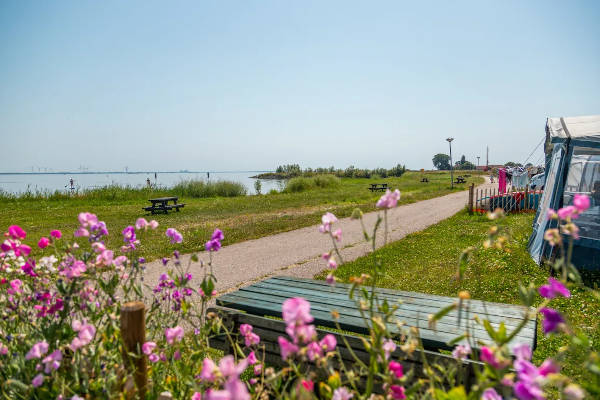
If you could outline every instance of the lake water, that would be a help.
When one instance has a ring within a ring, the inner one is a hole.
[[[120,173],[58,173],[54,174],[34,173],[12,174],[0,174],[0,190],[11,193],[21,193],[27,191],[68,191],[70,186],[70,179],[73,179],[73,186],[78,190],[101,187],[113,184],[128,185],[141,188],[147,186],[147,178],[154,185],[170,187],[183,180],[195,179],[206,181],[210,178],[210,181],[227,180],[242,183],[248,190],[248,194],[256,194],[254,186],[256,180],[250,177],[266,171],[237,171],[233,172],[211,172],[208,178],[206,172],[179,172],[175,173],[163,172],[156,173],[152,172]],[[262,185],[261,192],[265,193],[273,189],[280,191],[284,186],[284,182],[277,180],[260,180]]]

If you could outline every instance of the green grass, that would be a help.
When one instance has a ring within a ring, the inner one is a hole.
[[[340,281],[348,282],[350,277],[370,272],[374,261],[380,260],[385,271],[377,286],[381,287],[455,297],[460,290],[468,290],[473,298],[492,302],[520,303],[517,285],[519,281],[526,283],[533,282],[537,287],[547,282],[548,270],[534,264],[527,251],[527,243],[533,219],[533,214],[516,214],[507,216],[501,223],[509,228],[512,238],[508,246],[509,252],[493,249],[482,249],[476,252],[466,272],[465,279],[459,283],[455,278],[459,256],[464,248],[481,244],[486,237],[488,229],[495,224],[482,215],[469,216],[465,211],[424,230],[410,235],[399,241],[388,245],[371,254],[344,265],[335,272]],[[600,302],[587,291],[576,288],[571,290],[571,299],[554,299],[551,306],[561,311],[577,330],[583,331],[591,337],[594,348],[600,351],[600,328],[598,320],[600,313]],[[538,363],[556,354],[557,350],[569,342],[564,336],[544,336],[539,322],[538,341],[533,360]],[[571,354],[566,360],[564,371],[580,381],[587,379],[581,366],[586,354]],[[318,274],[316,279],[324,279],[325,274]]]
[[[430,183],[420,183],[421,172],[408,172],[399,178],[373,179],[342,179],[339,185],[319,187],[295,193],[284,193],[250,196],[198,198],[180,195],[180,201],[187,204],[180,212],[152,216],[159,222],[160,228],[156,231],[144,233],[142,237],[142,250],[148,260],[168,255],[175,249],[185,252],[199,251],[214,229],[220,227],[225,233],[224,245],[317,224],[325,211],[330,211],[341,217],[349,216],[357,206],[364,211],[372,211],[381,193],[373,193],[367,190],[371,183],[387,182],[391,188],[398,188],[403,192],[401,205],[450,193],[448,172],[428,172]],[[27,231],[32,244],[53,229],[60,229],[69,237],[78,225],[77,216],[79,212],[86,211],[97,214],[99,218],[107,223],[110,234],[107,243],[112,249],[121,246],[122,240],[120,233],[125,226],[133,224],[138,217],[147,216],[142,207],[149,205],[147,199],[169,193],[144,189],[130,191],[107,188],[102,195],[49,198],[0,198],[0,228],[4,231],[12,224],[18,224]],[[184,242],[173,247],[164,235],[166,227],[174,227],[184,235]],[[472,176],[468,182],[482,183],[481,177]],[[466,185],[455,187],[454,191],[466,189]]]

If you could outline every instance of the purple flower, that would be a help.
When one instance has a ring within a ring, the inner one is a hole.
[[[220,241],[224,239],[224,235],[222,231],[221,230],[217,228],[218,229],[215,229],[211,237],[211,240],[218,240]]]
[[[390,355],[396,350],[397,346],[393,340],[391,339],[385,339],[383,342],[382,349],[384,350],[385,360],[389,359]]]
[[[541,296],[546,298],[551,299],[559,295],[563,296],[567,298],[570,297],[570,291],[559,281],[551,277],[547,279],[549,283],[548,285],[542,285],[538,290]]]
[[[142,352],[147,355],[150,355],[156,347],[157,346],[155,342],[145,342],[142,346]]]
[[[565,324],[565,321],[561,314],[557,311],[553,309],[545,307],[545,308],[540,309],[540,313],[544,315],[544,319],[542,323],[544,333],[546,334],[557,331],[561,324]]]
[[[41,237],[38,243],[38,247],[41,249],[43,249],[47,247],[49,245],[50,241],[49,239],[45,237]]]
[[[163,256],[162,261],[163,266],[166,266],[169,260],[168,258],[164,257]]]
[[[149,224],[147,220],[144,218],[138,218],[136,221],[135,225],[136,229],[140,230],[141,229],[146,229]]]
[[[35,344],[32,347],[25,357],[26,360],[30,360],[36,358],[40,358],[45,354],[47,353],[49,347],[47,342],[43,341]]]
[[[289,325],[302,325],[313,322],[313,318],[310,314],[310,303],[304,299],[298,297],[296,298],[291,298],[285,300],[282,306],[282,315],[285,322]]]
[[[122,232],[124,242],[127,243],[131,243],[135,241],[136,239],[135,228],[132,226],[127,226]]]
[[[8,231],[9,235],[14,239],[17,239],[22,240],[26,238],[26,233],[20,226],[16,225],[13,225],[9,226]]]
[[[278,342],[280,349],[282,359],[285,360],[291,355],[293,355],[298,352],[299,348],[295,345],[284,338],[280,336],[279,338],[278,336]]]
[[[183,241],[183,237],[176,229],[172,228],[168,228],[166,231],[166,236],[170,238],[171,240],[170,239],[171,244],[180,243]]]
[[[206,252],[207,251],[218,251],[222,246],[219,240],[215,239],[210,239],[212,240],[207,241],[205,245]]]
[[[36,388],[42,385],[44,380],[44,375],[40,373],[34,377],[31,383],[33,387],[37,387]]]
[[[546,398],[543,391],[539,386],[532,382],[523,381],[519,381],[514,385],[513,389],[516,396],[521,400],[545,400]]]
[[[60,239],[62,235],[61,231],[59,230],[53,230],[50,232],[50,236],[56,239]]]
[[[329,232],[332,224],[338,221],[337,217],[333,214],[329,212],[328,212],[322,216],[322,224],[319,228],[319,232],[324,233]],[[340,234],[341,236],[341,231]]]
[[[508,364],[506,360],[502,360],[496,357],[493,350],[483,345],[480,350],[480,359],[491,366],[496,369],[500,369],[505,368]]]
[[[388,367],[389,371],[393,373],[395,377],[399,379],[403,377],[403,368],[401,364],[395,361],[390,361],[388,365]]]

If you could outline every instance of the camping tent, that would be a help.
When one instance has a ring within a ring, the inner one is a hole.
[[[600,270],[600,115],[591,116],[556,118],[548,118],[546,126],[546,137],[545,150],[546,154],[545,187],[533,226],[533,232],[529,242],[529,251],[533,259],[539,263],[544,258],[552,257],[553,247],[543,239],[545,230],[556,226],[557,222],[548,220],[548,209],[557,209],[571,204],[575,194],[585,194],[591,197],[591,207],[575,221],[579,228],[580,239],[574,242],[573,262],[579,269]]]

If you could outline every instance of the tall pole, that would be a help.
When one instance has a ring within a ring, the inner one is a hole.
[[[477,167],[479,167],[480,163],[480,156],[477,156]]]
[[[451,142],[455,139],[453,138],[448,138],[446,139],[449,143],[450,155],[451,179],[451,189],[453,189],[453,164],[451,148]]]

